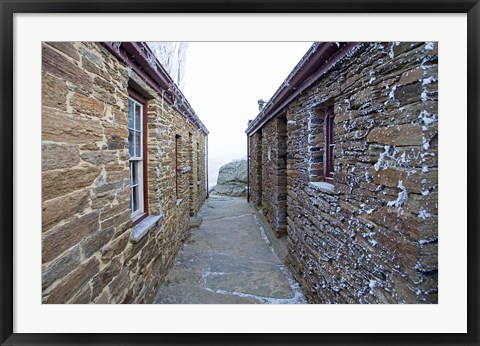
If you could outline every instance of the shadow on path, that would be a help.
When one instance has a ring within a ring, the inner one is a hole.
[[[244,198],[234,198],[222,196],[211,196],[201,209],[198,215],[203,221],[199,228],[191,229],[191,234],[180,250],[173,266],[156,295],[155,304],[250,304],[267,303],[280,304],[302,304],[306,301],[298,285],[290,275],[288,270],[274,253],[262,229],[259,225],[253,210]]]

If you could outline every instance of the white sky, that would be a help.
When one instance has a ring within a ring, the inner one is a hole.
[[[246,158],[247,152],[247,144],[245,131],[249,119],[254,119],[258,114],[258,107],[257,100],[262,99],[267,100],[271,97],[312,44],[312,42],[191,42],[188,47],[187,52],[184,82],[185,86],[184,94],[195,111],[209,130],[209,186],[215,186],[220,166],[234,159]]]

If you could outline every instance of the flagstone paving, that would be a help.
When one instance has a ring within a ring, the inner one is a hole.
[[[289,273],[287,268],[275,254],[253,210],[244,198],[236,198],[221,196],[210,196],[198,214],[204,220],[199,227],[191,230],[191,234],[182,247],[177,256],[174,264],[156,295],[155,303],[162,304],[288,304],[302,304],[306,301],[298,285]]]

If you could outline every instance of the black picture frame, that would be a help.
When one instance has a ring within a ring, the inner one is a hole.
[[[113,345],[226,344],[337,344],[419,344],[478,345],[479,311],[479,262],[478,251],[480,247],[478,234],[479,156],[479,79],[479,23],[480,7],[479,0],[396,0],[392,1],[384,0],[235,0],[231,1],[217,0],[176,0],[125,0],[113,2],[106,0],[89,0],[81,1],[51,0],[28,1],[0,0],[1,22],[1,69],[0,94],[1,109],[0,124],[2,157],[0,172],[1,181],[0,190],[1,199],[0,212],[1,227],[0,238],[0,273],[1,277],[0,296],[0,345],[87,345]],[[468,69],[467,87],[468,137],[468,210],[468,332],[464,334],[275,334],[65,334],[22,334],[13,332],[13,227],[13,183],[14,179],[13,164],[14,155],[13,134],[13,18],[15,13],[145,13],[149,12],[171,13],[347,13],[467,13]]]

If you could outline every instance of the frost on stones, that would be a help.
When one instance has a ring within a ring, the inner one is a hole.
[[[437,303],[436,252],[430,250],[433,243],[423,243],[421,239],[435,239],[437,234],[438,114],[438,72],[436,42],[391,42],[387,43],[361,43],[335,60],[315,81],[309,80],[310,86],[296,96],[282,109],[287,119],[286,144],[287,148],[286,191],[287,234],[289,246],[288,260],[296,278],[304,288],[309,301],[320,303]],[[254,120],[254,124],[273,116],[262,126],[247,128],[250,144],[250,201],[265,214],[275,209],[264,196],[278,185],[276,178],[284,172],[267,160],[265,143],[280,133],[275,131],[275,96],[269,109]],[[333,131],[334,141],[333,180],[326,181],[324,175],[327,157],[325,147],[327,132],[323,121],[314,110],[328,105],[333,106],[335,117]],[[434,269],[427,271],[418,271],[415,264],[426,262]],[[309,55],[293,71],[299,71],[313,57]],[[314,188],[327,185],[332,188]]]

